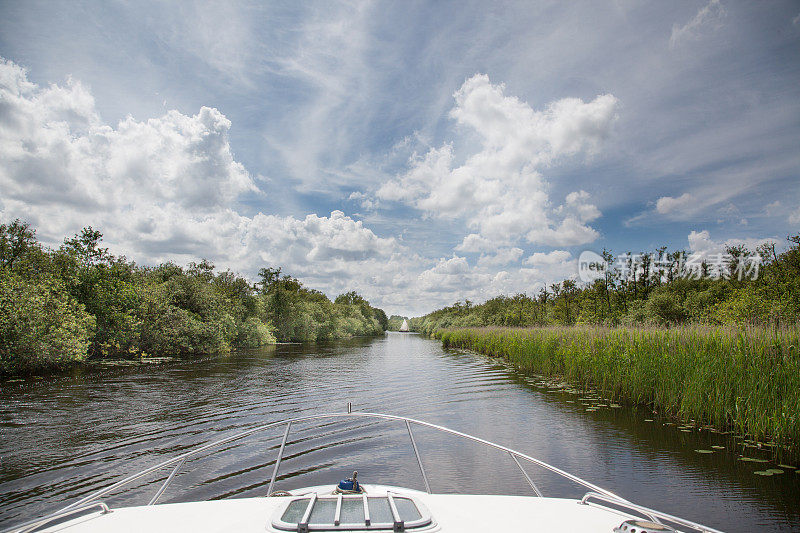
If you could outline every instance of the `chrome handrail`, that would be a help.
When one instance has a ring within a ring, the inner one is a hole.
[[[30,533],[42,527],[55,520],[65,518],[72,515],[98,506],[100,515],[106,514],[112,512],[110,508],[103,502],[94,502],[74,508],[61,510],[51,514],[28,522],[13,528],[16,533]]]
[[[724,533],[716,529],[685,519],[626,501],[608,497],[608,496],[592,492],[588,492],[581,499],[580,504],[607,509],[610,507],[599,504],[590,502],[590,500],[598,500],[630,510],[640,513],[652,519],[657,518],[694,529],[696,531],[703,533]]]
[[[426,489],[426,492],[430,494],[431,491],[428,479],[424,469],[418,449],[408,420],[406,420],[405,423],[408,433],[415,455],[417,461],[421,472]]]
[[[265,424],[199,447],[195,449],[166,460],[123,479],[82,498],[39,520],[47,520],[67,511],[83,509],[85,505],[96,500],[149,474],[171,465],[177,464],[148,505],[155,504],[176,475],[179,468],[189,459],[214,448],[275,427],[286,426],[278,456],[274,466],[267,495],[270,495],[275,482],[291,426],[296,423],[335,418],[370,418],[401,421],[406,424],[427,491],[431,492],[428,480],[409,424],[415,424],[467,439],[507,453],[512,457],[536,495],[543,496],[517,459],[523,459],[593,491],[586,494],[603,496],[613,502],[633,506],[631,502],[609,491],[538,459],[496,443],[442,426],[403,416],[364,412],[352,412],[348,404],[348,412],[327,413],[297,417]],[[21,532],[18,526],[7,531]],[[717,531],[707,528],[702,531]]]

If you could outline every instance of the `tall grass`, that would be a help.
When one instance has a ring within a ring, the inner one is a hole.
[[[774,442],[779,453],[795,459],[800,458],[800,331],[797,327],[780,329],[754,329],[692,327],[664,329],[654,328],[553,327],[524,329],[510,328],[482,328],[442,329],[433,334],[447,346],[467,348],[489,355],[504,357],[521,370],[537,374],[562,376],[572,383],[597,390],[617,401],[648,405],[662,413],[731,430],[761,442]]]

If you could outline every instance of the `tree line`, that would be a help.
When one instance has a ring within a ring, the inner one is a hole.
[[[466,300],[410,320],[411,329],[428,334],[443,328],[494,326],[525,327],[555,325],[674,325],[690,323],[715,324],[785,325],[796,324],[800,318],[800,235],[789,235],[787,250],[777,254],[774,243],[764,244],[753,251],[742,245],[727,246],[723,261],[686,261],[686,254],[680,251],[668,252],[666,247],[659,248],[655,254],[626,254],[616,258],[605,249],[602,255],[604,263],[612,267],[598,270],[602,275],[590,283],[581,284],[570,278],[541,288],[534,294],[501,295],[478,305]]]
[[[387,330],[392,331],[399,331],[401,327],[404,320],[408,320],[408,317],[397,315],[391,315],[389,318]]]
[[[229,270],[219,271],[206,259],[183,267],[170,262],[154,266],[141,266],[123,256],[115,256],[102,246],[102,233],[88,226],[57,248],[43,247],[29,223],[18,220],[0,226],[0,374],[36,372],[92,357],[155,356],[225,352],[235,347],[255,347],[276,342],[325,340],[382,333],[388,326],[387,316],[353,291],[339,296],[333,302],[322,292],[308,288],[291,275],[282,274],[280,268],[262,267],[257,284]]]

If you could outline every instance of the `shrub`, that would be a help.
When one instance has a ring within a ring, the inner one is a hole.
[[[250,317],[241,324],[236,341],[237,346],[252,348],[258,347],[269,344],[274,344],[276,340],[271,330],[270,325],[264,323],[255,317]]]
[[[60,280],[46,276],[34,281],[25,280],[5,269],[0,269],[0,373],[21,373],[39,371],[52,367],[59,367],[84,359],[95,327],[95,320],[65,289]]]
[[[687,313],[677,300],[677,296],[672,294],[664,293],[655,293],[647,301],[646,305],[647,317],[653,322],[665,325],[681,323],[687,318]]]

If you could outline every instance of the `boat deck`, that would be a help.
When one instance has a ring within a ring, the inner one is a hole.
[[[578,500],[516,496],[426,494],[413,492],[413,496],[427,506],[435,520],[431,525],[413,531],[472,532],[523,531],[531,532],[574,531],[610,533],[629,516],[591,506],[580,505]],[[279,532],[271,525],[274,515],[285,506],[287,497],[261,497],[122,508],[101,515],[97,513],[46,529],[48,533],[62,531],[71,533],[134,532],[148,531],[152,533],[185,531],[197,533],[228,532],[248,533]]]

